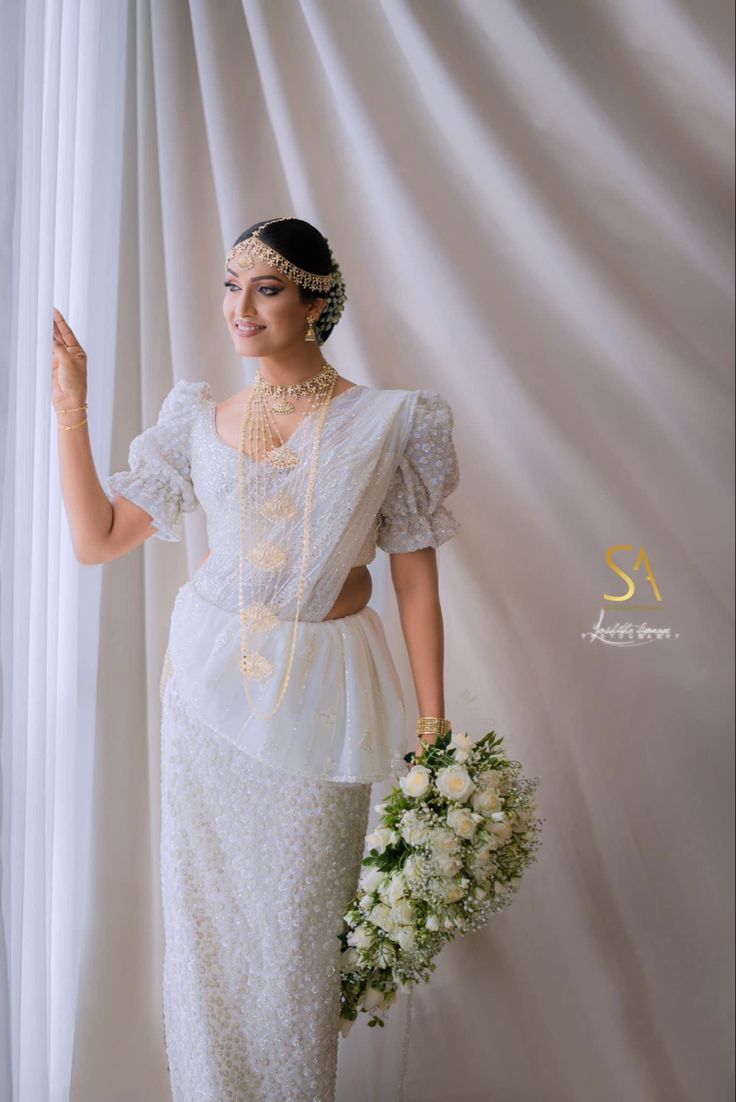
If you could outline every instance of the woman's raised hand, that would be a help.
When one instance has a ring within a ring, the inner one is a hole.
[[[87,355],[77,340],[73,332],[59,311],[54,307],[52,367],[52,402],[57,412],[78,407],[87,401]]]

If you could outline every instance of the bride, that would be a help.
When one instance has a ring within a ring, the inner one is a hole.
[[[161,681],[161,879],[165,941],[162,1001],[173,1102],[333,1102],[339,1030],[340,942],[344,911],[356,890],[368,821],[372,783],[398,775],[405,754],[446,730],[443,684],[444,639],[435,549],[458,532],[458,523],[443,502],[459,482],[451,406],[434,390],[373,389],[342,376],[322,355],[322,346],[339,319],[346,299],[341,271],[321,231],[297,218],[278,218],[254,224],[240,236],[226,258],[223,313],[238,355],[259,360],[253,383],[219,404],[206,380],[176,382],[161,406],[157,421],[130,443],[129,468],[98,481],[87,432],[87,358],[66,320],[55,310],[51,399],[58,415],[63,494],[76,556],[83,565],[110,562],[154,536],[171,542],[181,539],[181,514],[204,507],[210,551],[175,599]],[[376,546],[387,552],[417,696],[417,743],[405,745],[405,704],[380,617],[369,605]]]

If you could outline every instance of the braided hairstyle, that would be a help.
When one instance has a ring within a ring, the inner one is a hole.
[[[272,247],[288,260],[306,271],[319,275],[336,274],[329,292],[312,290],[297,284],[301,301],[307,302],[326,297],[326,303],[314,326],[317,341],[320,345],[325,342],[341,317],[347,298],[344,280],[338,263],[327,240],[321,232],[308,222],[297,218],[288,218],[269,225],[259,236],[264,243]],[[251,225],[239,236],[234,244],[244,241],[257,229],[270,220],[265,219]]]

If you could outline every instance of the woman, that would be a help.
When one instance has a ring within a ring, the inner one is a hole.
[[[368,605],[376,545],[388,553],[419,704],[416,751],[444,731],[443,624],[438,594],[436,548],[459,529],[443,501],[459,482],[450,406],[437,392],[370,388],[339,375],[320,350],[343,310],[345,292],[340,270],[322,233],[300,219],[285,218],[256,223],[242,234],[226,258],[224,316],[239,356],[259,359],[254,383],[219,405],[206,381],[178,381],[165,398],[157,422],[132,440],[128,470],[97,480],[86,431],[86,357],[61,314],[55,316],[53,401],[59,416],[62,483],[76,555],[83,564],[109,562],[151,537],[180,540],[181,513],[204,507],[211,551],[176,597],[162,679],[162,817],[161,870],[165,937],[164,1010],[167,1053],[174,1101],[328,1102],[334,1098],[338,1036],[342,916],[357,887],[373,782],[397,775],[404,763],[404,702],[380,618]]]

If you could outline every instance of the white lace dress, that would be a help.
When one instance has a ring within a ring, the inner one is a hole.
[[[372,561],[377,546],[390,553],[440,545],[459,531],[457,521],[442,502],[459,481],[451,407],[437,392],[388,390],[356,386],[334,398],[327,412],[320,449],[309,563],[290,681],[284,703],[269,722],[263,720],[288,659],[300,563],[297,553],[279,596],[278,624],[260,645],[274,666],[275,676],[250,688],[258,703],[252,715],[240,671],[238,454],[215,433],[215,401],[206,382],[178,381],[165,399],[156,423],[131,442],[128,468],[106,479],[108,497],[124,496],[148,512],[161,539],[181,539],[181,513],[204,507],[211,554],[176,595],[161,685],[161,879],[165,941],[163,985],[166,1046],[173,1102],[333,1102],[337,1064],[342,916],[356,889],[368,822],[372,782],[399,774],[412,744],[399,681],[378,614],[369,606],[351,616],[324,621],[351,567]],[[288,445],[296,450],[309,448],[313,426],[305,421]],[[297,530],[292,551],[302,547]]]

